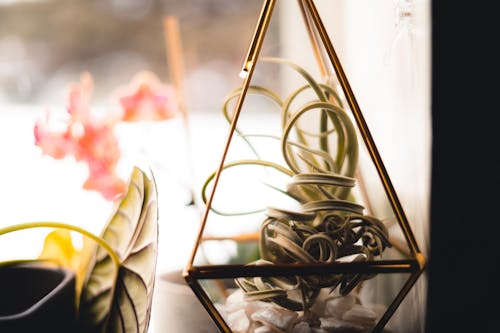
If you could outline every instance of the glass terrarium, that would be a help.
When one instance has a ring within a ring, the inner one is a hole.
[[[316,6],[312,0],[285,1],[265,0],[241,73],[242,85],[229,93],[220,107],[229,124],[229,134],[219,167],[206,181],[202,194],[206,207],[193,253],[184,273],[186,280],[221,330],[227,332],[326,332],[333,331],[368,332],[390,331],[391,318],[424,269],[425,259],[418,247],[406,217]],[[297,14],[296,18],[286,17],[303,29],[305,40],[301,53],[284,56],[281,47],[288,42],[302,43],[298,35],[290,41],[279,40],[274,35],[267,39],[266,34],[270,26],[279,27],[279,12],[285,10],[287,15]],[[291,5],[297,6],[295,11],[288,10]]]

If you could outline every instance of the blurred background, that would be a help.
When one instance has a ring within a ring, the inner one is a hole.
[[[190,92],[187,101],[190,110],[218,109],[220,99],[238,80],[238,73],[260,9],[260,1],[228,0],[200,0],[188,1],[166,0],[85,0],[47,0],[9,1],[1,0],[0,5],[0,102],[40,104],[62,100],[68,83],[79,79],[81,71],[89,71],[94,77],[97,87],[93,98],[96,103],[103,101],[112,89],[128,81],[137,71],[145,69],[153,71],[164,80],[169,80],[167,65],[165,38],[163,32],[163,18],[168,15],[176,16],[181,23],[186,72],[186,90]]]

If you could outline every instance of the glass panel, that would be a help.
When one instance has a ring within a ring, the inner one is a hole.
[[[211,272],[212,276],[252,276],[237,279],[234,295],[240,300],[273,302],[279,306],[273,316],[278,322],[268,324],[251,317],[255,305],[237,306],[242,316],[236,319],[227,310],[229,295],[219,311],[233,331],[260,331],[262,326],[289,332],[303,315],[308,326],[326,329],[349,329],[359,332],[374,329],[378,320],[383,328],[414,280],[404,287],[410,273],[419,270],[414,255],[418,250],[398,199],[349,85],[312,2],[305,0],[297,2],[299,9],[289,20],[303,25],[304,39],[283,40],[266,38],[266,27],[277,28],[276,18],[293,12],[281,13],[283,3],[273,1],[266,1],[241,73],[243,84],[229,92],[221,107],[222,112],[231,126],[229,140],[223,155],[220,170],[209,176],[203,191],[208,208],[204,219],[200,236],[200,248],[195,257],[195,265],[204,265],[206,274],[212,265],[221,265]],[[285,43],[303,43],[304,52],[283,57],[279,48]],[[347,302],[356,309],[346,313],[324,312],[333,304]],[[220,303],[220,297],[211,297],[213,303]],[[273,311],[266,307],[266,315]],[[291,274],[288,268],[296,266]]]
[[[281,41],[276,38],[264,38],[261,54],[254,64],[252,59],[246,63],[254,67],[248,83],[229,92],[220,109],[230,124],[236,112],[238,117],[219,179],[215,172],[208,179],[204,190],[205,201],[209,200],[213,186],[217,180],[217,188],[213,196],[202,237],[203,257],[197,256],[197,263],[249,263],[252,257],[241,254],[239,240],[253,243],[255,248],[260,240],[259,258],[276,263],[325,262],[360,260],[400,259],[409,258],[409,249],[399,225],[397,216],[388,197],[382,181],[369,153],[374,149],[372,145],[367,149],[357,122],[333,70],[317,32],[313,31],[305,40]],[[280,58],[280,46],[285,43],[304,43],[304,51],[297,57]],[[275,11],[269,23],[269,29],[277,29],[281,3],[277,2]],[[300,9],[291,20],[303,25],[307,32]],[[306,14],[307,22],[311,25],[311,14]],[[398,241],[391,243],[393,236],[399,236]],[[239,99],[243,100],[238,114]],[[258,253],[247,249],[245,253]]]
[[[320,288],[307,288],[317,283],[339,279],[339,275],[321,276],[316,275],[297,277],[280,277],[276,276],[228,279],[200,280],[200,285],[218,312],[232,332],[264,332],[268,330],[272,332],[308,332],[312,329],[322,329],[326,331],[334,331],[365,332],[373,330],[383,317],[392,301],[402,287],[401,281],[405,281],[409,278],[409,274],[379,274],[375,279],[367,280],[360,284],[350,293],[343,295],[339,293],[340,287],[332,292],[330,287]],[[390,284],[394,287],[383,293],[374,292],[376,284]],[[391,321],[384,327],[384,332],[392,332]],[[303,309],[304,301],[308,306]]]

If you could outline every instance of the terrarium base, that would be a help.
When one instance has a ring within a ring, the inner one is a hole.
[[[243,290],[237,289],[231,292],[224,305],[219,304],[218,308],[229,326],[234,333],[245,332],[265,333],[270,332],[298,333],[349,332],[371,332],[382,315],[385,311],[385,305],[362,305],[358,297],[353,294],[342,296],[325,293],[319,297],[316,303],[307,313],[288,310],[272,303],[259,301],[248,302],[244,300]]]

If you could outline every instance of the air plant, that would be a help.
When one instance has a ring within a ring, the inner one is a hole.
[[[247,134],[236,126],[235,131],[249,146],[255,155],[254,159],[233,161],[225,164],[223,170],[244,165],[254,165],[274,169],[290,178],[286,190],[270,186],[296,202],[299,209],[267,207],[265,219],[261,223],[258,240],[259,258],[247,265],[258,265],[347,262],[367,261],[381,256],[386,248],[391,246],[386,226],[376,217],[364,213],[364,207],[360,204],[351,190],[357,185],[358,145],[356,130],[344,107],[344,103],[331,82],[318,82],[304,69],[291,61],[280,58],[264,58],[260,60],[290,66],[306,82],[283,99],[270,88],[259,85],[250,85],[247,92],[270,99],[279,111],[281,118],[281,132],[280,136],[258,135],[273,140],[279,140],[284,164],[262,159],[252,143],[253,135]],[[363,281],[372,278],[376,274],[347,274],[317,275],[287,277],[252,277],[238,278],[234,281],[244,292],[246,300],[272,302],[294,311],[309,311],[323,288],[327,288],[332,292],[337,289],[340,295],[347,295]],[[223,105],[223,113],[229,121],[231,116],[228,110],[230,102],[241,94],[241,87],[229,94]],[[304,127],[301,120],[314,112],[317,116],[317,132]],[[202,191],[202,197],[206,201],[206,189],[215,176],[215,172],[207,180]],[[299,107],[295,105],[312,94],[313,98]],[[211,207],[212,211],[221,215],[227,214],[216,207]],[[256,213],[252,211],[240,214]]]

